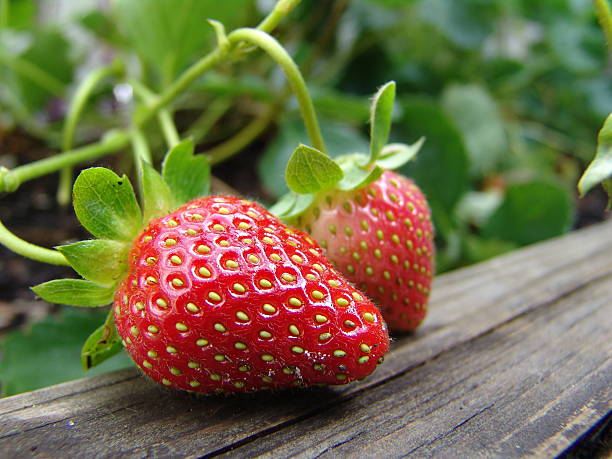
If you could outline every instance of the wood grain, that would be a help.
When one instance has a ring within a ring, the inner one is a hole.
[[[612,371],[611,321],[612,313],[612,225],[611,221],[436,278],[430,316],[418,332],[398,338],[384,364],[364,382],[333,389],[320,389],[227,397],[198,397],[162,389],[130,370],[72,382],[0,400],[0,456],[128,456],[212,456],[222,454],[239,457],[258,455],[280,457],[291,455],[305,457],[354,455],[376,457],[411,454],[420,455],[552,455],[561,452],[610,411]]]

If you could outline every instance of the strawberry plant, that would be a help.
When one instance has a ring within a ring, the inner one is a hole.
[[[73,197],[76,214],[85,228],[98,239],[57,247],[83,279],[54,280],[34,287],[33,291],[48,302],[90,307],[113,304],[107,321],[88,339],[82,352],[84,366],[89,368],[114,355],[123,345],[136,363],[150,378],[169,387],[202,392],[246,391],[318,384],[343,384],[369,375],[389,348],[386,327],[376,307],[338,273],[323,256],[316,242],[305,234],[284,225],[257,204],[234,197],[200,197],[208,188],[208,171],[204,157],[193,157],[193,144],[184,141],[168,153],[160,175],[146,163],[142,162],[142,213],[128,179],[103,168],[85,169],[76,180]]]
[[[154,380],[169,387],[202,392],[238,392],[316,384],[343,384],[370,375],[389,347],[387,325],[392,333],[413,331],[426,320],[433,275],[563,233],[603,214],[600,188],[578,202],[573,198],[580,171],[597,152],[578,185],[581,197],[600,183],[610,191],[610,118],[603,122],[595,149],[594,135],[610,108],[609,68],[595,16],[610,41],[610,7],[606,0],[535,5],[527,1],[419,0],[408,2],[361,0],[322,2],[236,0],[230,4],[206,0],[117,0],[106,5],[0,0],[0,191],[11,197],[0,202],[0,242],[4,247],[0,288],[0,333],[4,332],[3,300],[20,298],[37,307],[31,292],[18,289],[19,257],[58,267],[21,282],[50,303],[80,306],[79,311],[49,305],[40,307],[52,315],[37,325],[8,333],[0,342],[0,381],[3,393],[12,393],[82,375],[76,364],[95,372],[125,366],[130,359]],[[55,154],[19,150],[20,138],[38,139]],[[74,213],[84,231],[53,232],[57,216],[70,223]],[[36,354],[36,371],[21,364]],[[86,230],[94,237],[80,242]]]
[[[339,157],[334,161],[315,149],[301,145],[295,151],[289,161],[286,173],[288,185],[292,192],[280,201],[275,210],[280,217],[297,224],[319,241],[334,264],[380,306],[391,329],[405,331],[416,329],[425,317],[434,269],[434,235],[429,207],[422,192],[411,180],[389,170],[400,167],[414,157],[424,139],[410,146],[397,143],[387,145],[390,130],[396,83],[390,82],[382,87],[374,97],[371,110],[371,138],[369,155],[356,153]]]

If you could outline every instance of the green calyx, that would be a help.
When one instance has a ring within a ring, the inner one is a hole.
[[[270,210],[273,214],[286,221],[296,218],[305,212],[321,193],[336,190],[345,191],[356,190],[366,186],[379,178],[385,170],[396,169],[414,158],[424,141],[424,137],[411,145],[399,143],[388,143],[391,128],[396,87],[395,82],[391,81],[382,86],[373,97],[370,112],[370,154],[356,153],[342,156],[333,160],[317,149],[304,145],[299,145],[290,157],[286,171],[286,182],[291,191],[280,199]]]
[[[140,190],[142,211],[130,181],[125,175],[120,177],[108,169],[95,167],[83,170],[76,179],[73,190],[73,199],[75,212],[80,222],[96,239],[82,241],[57,247],[70,265],[84,279],[60,279],[47,282],[31,288],[37,295],[48,302],[83,307],[105,306],[112,303],[116,289],[127,273],[129,251],[134,240],[150,220],[166,215],[186,202],[208,193],[210,180],[210,167],[205,156],[194,156],[194,145],[190,139],[179,143],[168,152],[164,160],[161,174],[145,161],[140,162]],[[106,322],[92,334],[85,344],[82,354],[84,368],[90,368],[118,352],[121,348],[110,312]]]

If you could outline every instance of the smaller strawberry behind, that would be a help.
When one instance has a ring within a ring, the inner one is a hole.
[[[310,236],[286,226],[256,203],[229,196],[196,198],[207,191],[208,166],[192,154],[193,146],[186,141],[168,153],[161,176],[144,162],[142,180],[143,216],[128,179],[103,168],[85,169],[75,181],[74,208],[83,226],[98,239],[58,247],[83,279],[55,280],[33,288],[46,301],[81,306],[113,305],[106,322],[90,338],[83,348],[83,363],[86,369],[117,353],[123,345],[141,370],[155,381],[168,387],[205,393],[238,392],[306,386],[316,384],[343,384],[369,376],[388,350],[389,342],[386,326],[377,308],[336,271]]]
[[[295,150],[287,166],[286,177],[291,193],[282,198],[272,211],[282,219],[310,233],[326,251],[326,255],[345,276],[372,299],[381,309],[391,331],[409,331],[419,327],[426,315],[434,269],[435,247],[433,243],[433,229],[430,212],[425,196],[413,181],[390,170],[399,167],[414,157],[422,144],[423,139],[410,146],[402,144],[386,144],[389,135],[396,84],[390,82],[383,86],[375,96],[372,105],[370,155],[355,154],[339,157],[334,161],[318,150],[302,145]]]
[[[313,236],[326,250],[326,254],[342,272],[374,301],[380,308],[390,329],[403,331],[416,329],[426,316],[431,283],[434,269],[433,257],[434,251],[432,226],[429,208],[422,192],[411,180],[391,171],[385,171],[379,179],[360,189],[331,194],[322,197],[304,214],[298,218],[297,224]]]

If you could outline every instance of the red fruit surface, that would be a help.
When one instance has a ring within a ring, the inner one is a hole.
[[[240,392],[317,384],[342,384],[369,376],[388,349],[389,342],[386,326],[377,308],[338,273],[322,254],[322,250],[308,235],[285,226],[257,204],[232,197],[208,197],[192,201],[169,215],[152,221],[137,238],[130,253],[128,274],[117,291],[114,306],[117,328],[131,357],[148,376],[166,386],[200,392]]]
[[[344,275],[378,304],[390,329],[398,331],[409,331],[419,326],[426,315],[434,267],[433,229],[428,205],[422,192],[411,180],[391,171],[385,171],[379,179],[364,188],[322,196],[298,221],[298,226],[312,235],[326,251],[326,255]]]

